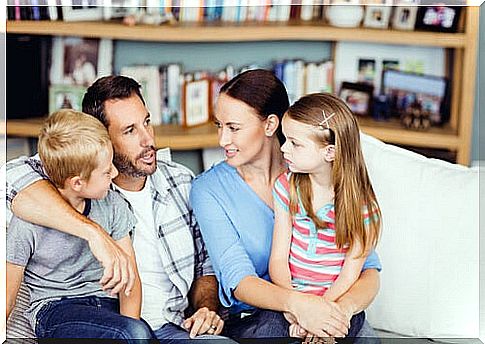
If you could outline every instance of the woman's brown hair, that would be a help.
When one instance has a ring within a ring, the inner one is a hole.
[[[340,98],[328,93],[316,93],[302,97],[289,108],[286,114],[289,118],[315,127],[313,138],[323,147],[330,144],[335,145],[335,157],[332,168],[332,175],[334,187],[335,225],[337,247],[341,248],[347,244],[351,247],[356,243],[360,243],[362,248],[361,256],[367,254],[370,249],[376,245],[380,234],[381,222],[381,213],[366,167],[361,149],[359,126],[353,114],[349,108]],[[313,210],[311,181],[307,173],[292,173],[290,180],[290,212],[293,216],[298,210],[298,190],[302,204],[308,215],[314,222],[318,228],[328,227],[325,221],[318,218]],[[368,211],[368,222],[364,223],[365,211]],[[324,114],[329,120],[324,122]]]

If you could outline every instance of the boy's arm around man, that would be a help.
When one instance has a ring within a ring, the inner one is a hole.
[[[113,292],[125,291],[130,292],[135,282],[135,267],[127,255],[99,225],[78,213],[63,199],[52,184],[48,181],[38,157],[28,158],[24,156],[8,162],[6,166],[6,188],[7,220],[12,212],[23,220],[61,231],[85,239],[88,243],[93,254],[100,262],[104,269],[104,274],[100,281],[104,286],[104,290],[113,289]]]

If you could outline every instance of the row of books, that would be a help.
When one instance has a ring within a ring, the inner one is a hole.
[[[126,66],[121,69],[120,74],[132,77],[142,85],[142,91],[154,125],[167,124],[176,124],[188,126],[204,123],[210,120],[220,88],[226,82],[239,73],[249,69],[260,68],[256,65],[246,66],[237,70],[232,66],[228,66],[223,70],[216,72],[205,71],[189,73],[184,73],[182,65],[176,63],[161,66],[145,65]],[[300,60],[286,60],[274,62],[271,67],[275,74],[286,86],[291,103],[305,94],[317,92],[333,92],[333,61],[307,62]]]
[[[99,12],[93,12],[93,7],[60,6],[59,0],[10,0],[7,9],[7,20],[63,20],[67,21],[82,20],[108,20],[130,15],[137,16],[159,16],[163,19],[157,22],[171,21],[188,22],[230,22],[234,23],[253,22],[284,22],[292,20],[315,21],[323,19],[324,5],[322,0],[268,0],[264,1],[258,0],[236,0],[229,2],[222,0],[142,0],[143,4],[137,0],[128,1],[129,6],[117,7],[99,7]],[[74,11],[80,14],[84,11],[90,11],[91,15],[71,15]]]

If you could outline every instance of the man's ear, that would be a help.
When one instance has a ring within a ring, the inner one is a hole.
[[[325,161],[329,162],[333,162],[335,159],[335,145],[331,145],[333,144],[329,145],[322,149],[324,150],[323,152]]]
[[[73,176],[75,177],[68,178],[65,182],[69,187],[75,191],[80,192],[84,184],[84,180],[79,176]]]
[[[272,137],[278,128],[280,121],[278,117],[274,114],[270,114],[266,120],[265,129],[265,135],[268,137]]]

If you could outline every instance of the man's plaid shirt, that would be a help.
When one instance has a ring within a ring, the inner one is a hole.
[[[172,288],[165,309],[161,310],[165,318],[174,324],[181,325],[184,318],[184,312],[188,306],[188,293],[193,281],[201,276],[214,274],[199,228],[194,216],[192,209],[188,203],[191,182],[194,176],[190,170],[181,165],[171,161],[169,150],[158,150],[157,155],[157,171],[148,178],[152,197],[152,207],[159,240],[159,251],[164,269],[175,288]],[[11,203],[16,194],[25,187],[38,180],[47,178],[43,170],[40,160],[36,156],[31,158],[23,157],[8,162],[6,166],[6,180],[7,220],[10,220],[12,215],[10,209]]]

